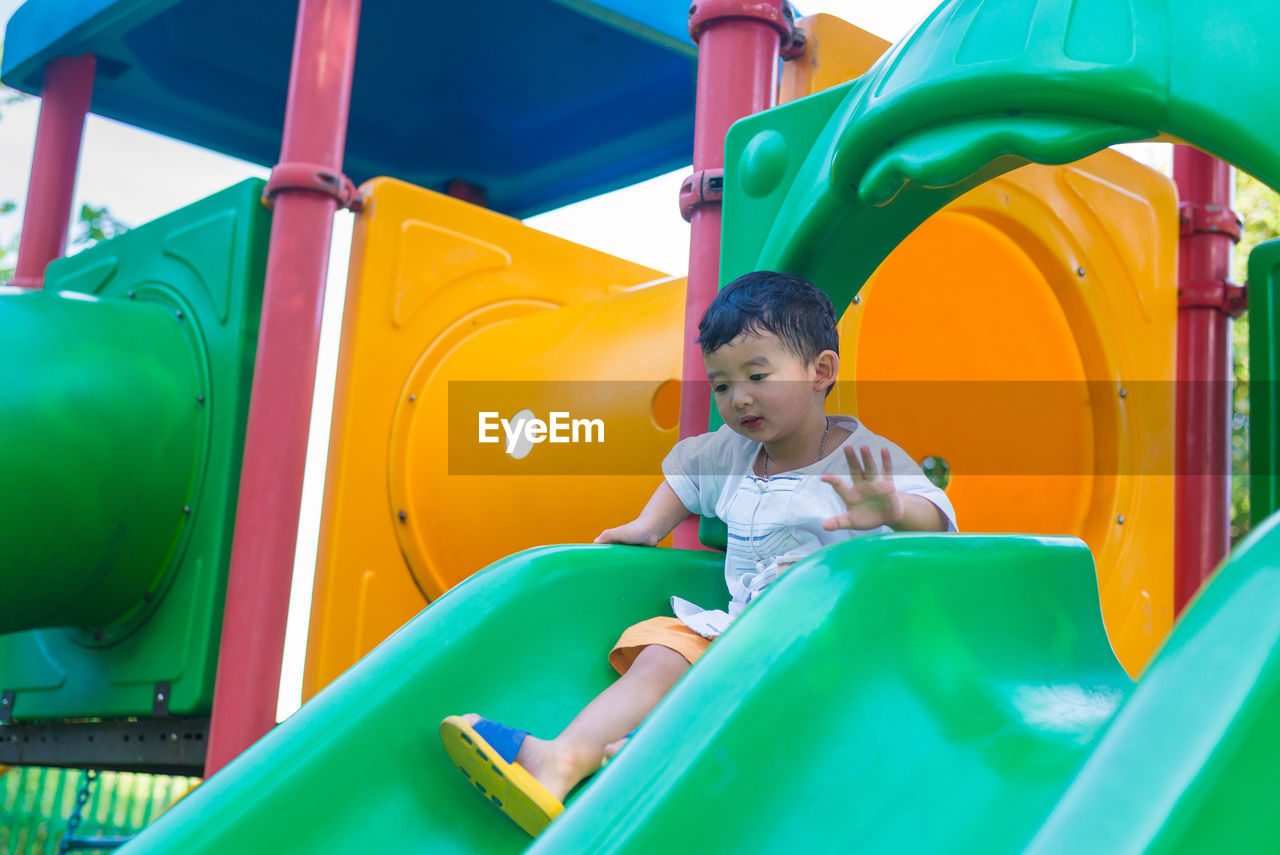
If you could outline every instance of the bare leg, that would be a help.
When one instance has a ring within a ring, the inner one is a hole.
[[[619,740],[640,723],[690,666],[683,656],[666,647],[651,645],[644,648],[626,673],[589,703],[554,740],[542,740],[531,736],[525,739],[515,760],[561,801],[575,785],[598,768],[607,746]],[[463,717],[472,723],[480,717],[474,714]]]

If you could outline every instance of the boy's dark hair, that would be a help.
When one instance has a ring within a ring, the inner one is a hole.
[[[834,306],[826,294],[798,275],[767,271],[756,271],[739,277],[718,293],[700,321],[698,342],[704,354],[709,354],[745,333],[766,331],[775,335],[788,350],[810,363],[824,350],[840,351]]]

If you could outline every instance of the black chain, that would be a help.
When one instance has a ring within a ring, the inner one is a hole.
[[[60,840],[57,851],[58,855],[64,855],[70,851],[71,843],[82,820],[82,813],[90,797],[91,788],[99,774],[98,770],[85,769],[82,773],[80,785],[74,809],[68,820],[67,828],[65,833]]]

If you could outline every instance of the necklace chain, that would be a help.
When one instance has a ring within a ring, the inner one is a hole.
[[[825,444],[827,440],[831,424],[830,417],[825,417],[825,426],[819,449],[818,460],[822,460],[825,454]],[[767,450],[762,446],[763,459],[762,464],[762,475],[766,480],[768,477],[768,464],[770,457]]]

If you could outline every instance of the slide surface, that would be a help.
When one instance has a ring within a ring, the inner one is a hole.
[[[649,852],[673,845],[692,852],[858,851],[867,852],[1175,851],[1217,822],[1234,821],[1239,852],[1279,839],[1259,800],[1274,798],[1274,787],[1254,776],[1253,799],[1229,800],[1248,783],[1223,784],[1276,761],[1275,668],[1271,654],[1280,635],[1279,527],[1274,519],[1251,537],[1194,606],[1136,687],[1116,662],[1103,631],[1092,564],[1085,546],[1071,539],[973,535],[868,537],[833,547],[796,566],[735,624],[654,712],[619,758],[570,800],[568,811],[534,842],[473,792],[448,760],[436,735],[443,715],[473,710],[547,736],[612,679],[606,651],[625,624],[663,611],[671,593],[709,604],[723,595],[718,554],[610,546],[546,547],[500,561],[447,594],[123,850],[127,853],[374,851],[487,852]]]

